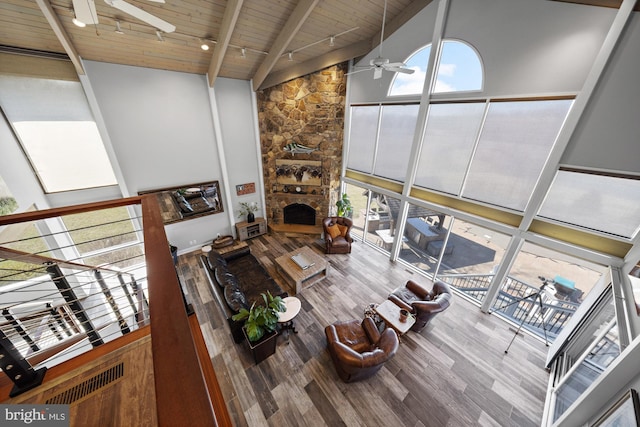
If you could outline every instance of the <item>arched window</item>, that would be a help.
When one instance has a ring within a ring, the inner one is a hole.
[[[474,48],[464,42],[456,40],[446,40],[443,44],[434,93],[440,93],[482,90],[483,72],[480,58]],[[423,89],[427,66],[431,48],[431,43],[415,52],[405,61],[408,67],[416,71],[412,74],[397,73],[390,86],[389,96],[414,95],[420,95]]]

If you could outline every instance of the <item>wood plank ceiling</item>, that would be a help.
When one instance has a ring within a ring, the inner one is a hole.
[[[1,0],[0,5],[0,47],[58,53],[69,56],[74,63],[78,74],[84,74],[81,59],[208,75],[211,86],[219,76],[253,81],[254,91],[366,54],[379,42],[385,0],[166,0],[164,4],[146,0],[126,0],[131,4],[175,25],[176,31],[169,33],[157,33],[157,29],[109,5],[103,0],[80,0],[95,3],[99,23],[81,28],[71,23],[74,16],[73,0]],[[433,0],[388,0],[387,21],[385,36],[389,35]],[[200,48],[205,41],[211,48],[207,52]],[[602,0],[583,2],[603,5]],[[121,32],[116,32],[118,24]],[[604,3],[617,3],[613,0]]]
[[[211,85],[217,76],[254,81],[254,89],[282,82],[272,80],[278,74],[290,79],[365,54],[374,47],[381,28],[384,0],[166,0],[164,4],[146,0],[126,1],[176,26],[175,32],[156,34],[157,29],[109,5],[103,0],[94,0],[99,23],[81,28],[71,23],[75,15],[72,0],[3,0],[0,4],[0,46],[57,53],[89,60],[209,75]],[[388,0],[386,36],[431,2],[431,0]],[[84,73],[80,59],[75,63],[78,74]],[[211,47],[207,52],[200,48],[204,41]],[[118,24],[122,33],[115,32]],[[333,35],[334,45],[329,44]]]

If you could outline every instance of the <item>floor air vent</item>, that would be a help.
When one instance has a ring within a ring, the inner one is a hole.
[[[114,382],[123,376],[124,372],[124,363],[119,363],[87,380],[68,389],[50,398],[46,402],[46,404],[71,404],[84,398],[104,387]]]

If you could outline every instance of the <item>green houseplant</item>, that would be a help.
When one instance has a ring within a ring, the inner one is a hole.
[[[244,321],[243,329],[256,363],[258,363],[275,353],[277,332],[278,313],[286,311],[286,307],[283,302],[280,296],[272,296],[270,292],[260,294],[264,301],[264,305],[253,303],[250,309],[243,308],[236,314],[231,317],[235,321]]]
[[[249,203],[245,202],[241,202],[240,205],[239,213],[238,217],[242,217],[245,216],[247,220],[247,222],[254,222],[255,220],[254,212],[258,211],[258,206],[256,202]]]
[[[343,193],[341,199],[340,197],[336,203],[337,211],[337,216],[344,217],[350,217],[352,213],[353,209],[351,202],[347,193]]]

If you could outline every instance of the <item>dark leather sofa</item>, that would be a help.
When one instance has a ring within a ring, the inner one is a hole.
[[[248,247],[224,257],[214,250],[207,255],[201,255],[202,262],[205,267],[213,292],[230,326],[234,341],[239,344],[244,338],[242,331],[243,321],[239,322],[234,321],[231,317],[243,307],[249,309],[253,303],[264,304],[261,294],[268,292],[275,296],[287,297],[288,295],[270,276],[264,268],[250,252],[250,248]]]

